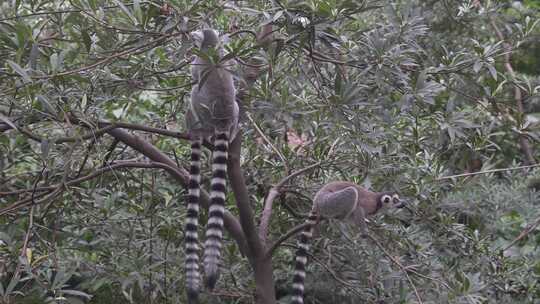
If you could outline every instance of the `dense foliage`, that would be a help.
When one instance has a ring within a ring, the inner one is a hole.
[[[184,303],[183,234],[185,214],[184,187],[170,172],[171,166],[188,167],[189,149],[184,124],[184,109],[192,86],[188,63],[194,51],[189,32],[209,25],[231,35],[227,51],[236,59],[242,118],[242,167],[253,213],[258,224],[270,189],[295,171],[306,169],[277,189],[266,246],[300,224],[310,208],[310,199],[322,184],[337,179],[354,181],[375,190],[394,189],[409,200],[408,209],[376,216],[369,224],[370,238],[361,238],[356,227],[334,221],[323,222],[313,243],[306,289],[306,303],[540,303],[540,194],[540,171],[533,170],[538,156],[540,97],[540,1],[477,1],[473,0],[395,1],[376,0],[354,1],[321,0],[303,1],[196,1],[14,0],[0,2],[0,303]],[[203,295],[202,303],[253,303],[256,288],[250,259],[227,234],[222,277],[215,292]],[[295,239],[293,235],[271,253],[277,302],[288,303]],[[227,208],[238,217],[235,197],[230,193]],[[264,39],[256,36],[269,23],[274,31]],[[207,165],[202,176],[210,177]],[[526,165],[526,169],[506,170]]]

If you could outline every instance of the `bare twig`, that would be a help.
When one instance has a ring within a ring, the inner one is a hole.
[[[509,249],[515,245],[518,242],[525,237],[531,232],[537,228],[540,224],[540,218],[538,218],[533,224],[529,225],[509,244],[502,249],[503,252]]]
[[[288,231],[272,244],[267,250],[265,255],[267,258],[271,257],[271,256],[275,250],[276,249],[284,242],[296,234],[301,231],[306,227],[310,225],[309,223],[303,223],[294,227]]]
[[[130,123],[120,122],[111,122],[99,120],[98,123],[100,127],[105,127],[103,126],[111,125],[117,128],[121,128],[126,129],[135,130],[158,134],[173,137],[179,139],[190,140],[190,135],[186,133],[180,132],[159,128]]]
[[[114,125],[109,125],[104,127],[88,133],[84,135],[80,136],[66,137],[62,137],[54,139],[53,143],[58,144],[70,142],[74,142],[91,139],[94,139],[106,133],[115,127]],[[25,128],[17,128],[21,133],[34,140],[40,142],[42,142],[44,139],[32,133]]]
[[[310,254],[310,256],[314,262],[316,262],[324,268],[325,268],[328,273],[337,281],[343,285],[348,287],[352,290],[354,291],[355,285],[346,281],[343,279],[339,278],[333,269],[332,269],[323,262],[313,255]],[[355,293],[359,294],[356,291],[355,292]]]
[[[55,138],[54,142],[56,144],[68,142],[75,142],[81,140],[93,139],[115,128],[118,128],[134,130],[163,135],[179,139],[190,140],[190,134],[176,131],[153,127],[131,123],[121,122],[111,122],[103,120],[100,120],[95,123],[101,128],[81,136]],[[36,141],[41,142],[43,139],[25,128],[17,126],[17,130],[28,137]],[[0,122],[0,131],[4,131],[13,129],[13,127],[5,123]],[[76,123],[84,125],[91,128],[96,127],[90,125],[86,122],[81,121],[75,117],[71,117]]]
[[[482,171],[467,173],[460,174],[448,176],[440,177],[436,179],[437,181],[456,178],[461,177],[473,176],[475,175],[492,173],[496,172],[500,172],[517,170],[533,168],[538,167],[540,166],[540,164],[533,164],[535,165],[530,165],[514,167],[507,168],[493,169]]]
[[[408,271],[413,271],[410,269],[405,267],[395,258],[381,245],[379,241],[370,234],[368,233],[367,235],[383,252],[387,257],[401,269],[405,275],[414,292],[418,302],[422,304],[423,302],[414,283],[410,277],[408,273]]]
[[[164,35],[147,43],[126,50],[121,52],[116,53],[112,55],[97,61],[95,63],[75,69],[62,72],[50,75],[38,76],[33,76],[32,79],[46,79],[74,74],[86,71],[107,63],[111,61],[116,58],[124,56],[130,54],[135,54],[139,52],[143,51],[154,46],[154,45],[163,42],[175,34],[170,35]]]
[[[34,195],[33,199],[32,197],[16,202],[7,207],[1,208],[0,211],[0,216],[32,204],[38,204],[45,203],[53,199],[59,194],[63,191],[63,186],[59,186],[52,192],[50,194],[44,193],[36,195]],[[44,197],[38,200],[37,199],[37,198],[41,198],[39,197]]]
[[[49,197],[57,191],[65,186],[73,186],[100,176],[107,172],[122,168],[161,168],[167,170],[170,174],[181,177],[183,175],[177,169],[166,164],[154,162],[147,163],[133,162],[121,162],[101,168],[88,175],[71,180],[59,183],[52,186],[38,187],[31,189],[18,190],[17,193],[44,191],[48,192],[53,191]],[[45,202],[49,200],[49,198],[38,200],[33,200],[36,198],[46,195],[45,193],[40,195],[35,195],[34,198],[31,197],[14,203],[9,206],[0,209],[0,216],[32,204],[37,204]],[[7,193],[0,193],[1,197]]]
[[[32,232],[34,220],[34,206],[33,204],[29,213],[29,220],[26,234],[23,243],[20,256],[26,258],[24,259],[28,259],[27,252],[28,245]]]
[[[231,37],[231,38],[235,36],[240,34],[245,33],[249,34],[253,36],[253,38],[257,38],[257,33],[254,31],[246,29],[240,29],[242,30],[238,30],[228,35]]]
[[[272,187],[266,199],[265,198],[264,208],[261,217],[261,221],[259,229],[259,237],[265,244],[268,234],[268,230],[270,219],[272,214],[272,210],[273,202],[277,196],[281,193],[282,187],[290,180],[312,169],[321,165],[321,161],[317,163],[309,166],[302,169],[298,170],[282,179],[279,183]]]
[[[334,270],[332,269],[322,261],[316,257],[312,254],[308,252],[308,255],[311,260],[316,263],[323,267],[333,278],[336,281],[348,288],[353,292],[358,295],[360,294],[355,290],[357,286],[339,277],[338,276]],[[285,246],[293,248],[297,248],[298,247],[291,244],[285,244]]]
[[[82,12],[85,10],[81,9],[68,9],[64,10],[46,11],[41,12],[37,12],[23,15],[19,15],[0,19],[0,22],[17,19],[23,18],[32,17],[43,15],[49,15],[67,13],[75,13]],[[118,4],[112,6],[105,6],[99,9],[106,10],[119,8]],[[122,5],[127,6],[131,6],[134,4],[132,3],[125,3]]]
[[[189,173],[183,168],[177,167],[175,162],[165,154],[150,143],[137,136],[128,133],[124,130],[116,128],[107,133],[135,150],[138,151],[153,161],[165,164],[177,170],[179,175],[172,176],[183,186],[187,188],[189,177]],[[225,211],[224,216],[224,226],[237,243],[241,252],[245,252],[246,248],[246,239],[241,225],[237,218],[228,211]],[[209,197],[207,191],[201,191],[200,201],[202,206],[208,209],[209,201]]]
[[[246,113],[247,118],[249,119],[251,123],[264,141],[271,147],[271,149],[275,151],[275,153],[279,156],[282,161],[285,168],[286,172],[290,172],[289,170],[288,163],[286,159],[282,153],[278,150],[266,136],[253,119],[249,113]]]

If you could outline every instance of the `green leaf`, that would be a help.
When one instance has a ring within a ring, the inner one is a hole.
[[[476,73],[478,73],[482,67],[483,66],[483,62],[481,61],[476,61],[473,66],[473,71]]]
[[[82,300],[78,298],[74,297],[67,297],[66,300],[68,304],[85,304],[85,301]],[[88,299],[92,298],[91,297],[90,295]]]
[[[138,21],[139,24],[142,24],[143,22],[143,18],[142,11],[140,5],[140,0],[135,0],[133,1],[134,13],[135,17]]]
[[[52,71],[54,73],[58,71],[58,55],[59,54],[55,53],[51,55],[49,59]]]
[[[118,0],[114,0],[114,1],[121,9],[131,20],[134,24],[138,24],[138,22],[134,15],[131,12],[122,2]]]
[[[92,297],[88,294],[84,292],[76,290],[64,289],[62,289],[61,292],[66,294],[76,296],[83,297],[89,299]]]
[[[487,67],[491,75],[494,80],[497,80],[497,72],[496,68],[493,65],[489,64],[488,63]]]
[[[92,40],[87,30],[85,29],[86,30],[82,30],[81,35],[82,40],[85,46],[87,52],[90,52],[92,44]]]
[[[30,52],[29,61],[29,65],[31,69],[35,70],[37,67],[37,59],[39,55],[39,44],[35,42],[32,44],[32,48]]]
[[[41,141],[40,150],[41,148],[41,156],[43,161],[45,162],[47,161],[50,149],[50,147],[49,140],[45,139]]]
[[[4,122],[8,125],[13,129],[16,130],[18,129],[16,125],[12,122],[11,121],[11,120],[0,113],[0,120]]]
[[[54,116],[58,115],[57,114],[56,111],[47,98],[43,95],[37,95],[36,97],[38,101],[41,105],[42,106],[42,110]]]
[[[15,62],[11,60],[7,60],[7,62],[15,72],[17,72],[23,79],[24,83],[32,83],[32,80],[25,70],[21,67]]]

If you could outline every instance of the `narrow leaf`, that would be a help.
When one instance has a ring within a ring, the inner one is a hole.
[[[25,84],[26,83],[31,83],[32,81],[30,77],[25,70],[21,67],[15,62],[11,60],[7,60],[7,62],[11,67],[14,71],[16,71],[23,79]]]
[[[90,52],[92,44],[92,40],[87,30],[85,29],[86,30],[82,30],[81,35],[82,40],[85,46],[87,52]]]
[[[493,65],[489,64],[488,66],[487,64],[487,67],[491,75],[494,80],[497,80],[497,71],[495,67]]]
[[[134,24],[138,24],[138,22],[136,18],[135,18],[131,12],[121,1],[115,0],[114,1],[121,9],[131,20]]]
[[[480,70],[483,64],[483,62],[481,61],[476,61],[473,66],[473,71],[476,73],[478,73]]]
[[[50,145],[48,140],[46,139],[44,139],[41,143],[41,156],[43,161],[45,162],[48,158],[49,153],[50,149]]]
[[[0,120],[2,121],[11,127],[15,130],[17,130],[17,129],[16,125],[12,122],[11,121],[11,120],[4,116],[0,113]]]
[[[42,95],[37,95],[36,97],[37,99],[40,103],[42,107],[42,110],[46,112],[55,116],[57,114],[54,108],[50,103],[46,97]]]

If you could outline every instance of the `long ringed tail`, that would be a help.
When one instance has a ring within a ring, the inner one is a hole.
[[[229,131],[216,131],[214,143],[210,200],[208,220],[206,232],[206,236],[204,256],[204,263],[206,278],[206,286],[212,291],[219,278],[219,264],[221,253],[223,233],[223,217],[225,208],[226,188],[228,148],[229,138]]]
[[[292,297],[291,304],[303,304],[304,292],[304,285],[306,274],[306,268],[308,256],[309,246],[309,242],[312,237],[313,229],[317,222],[318,216],[316,212],[312,210],[310,213],[306,222],[308,224],[301,233],[298,243],[298,248],[296,252],[295,265],[292,288]]]
[[[198,228],[199,205],[200,187],[200,168],[201,146],[202,141],[198,138],[191,141],[191,155],[190,178],[188,187],[187,206],[187,221],[185,229],[185,248],[186,256],[185,261],[186,283],[188,303],[193,304],[198,303],[198,297],[200,286],[199,257]]]

